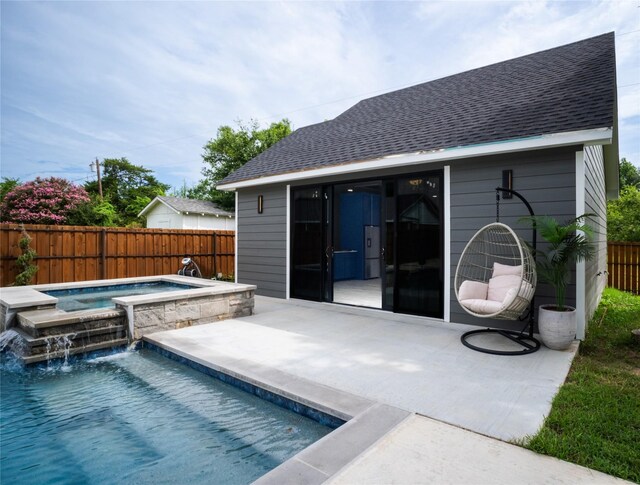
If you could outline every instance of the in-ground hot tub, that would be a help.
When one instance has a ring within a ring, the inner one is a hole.
[[[163,276],[101,280],[7,288],[0,289],[0,314],[2,330],[12,329],[24,361],[30,363],[124,344],[155,332],[214,322],[229,318],[252,315],[253,311],[255,286],[173,275]]]
[[[114,298],[159,293],[170,291],[185,290],[193,289],[199,287],[164,281],[150,281],[152,282],[134,283],[130,283],[92,287],[71,288],[43,291],[46,294],[58,298],[57,308],[68,312],[81,310],[85,310],[99,308],[115,308]]]

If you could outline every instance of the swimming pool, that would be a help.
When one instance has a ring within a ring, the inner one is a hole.
[[[325,426],[228,385],[150,350],[143,350],[78,361],[70,367],[13,369],[4,362],[1,367],[0,409],[3,425],[0,441],[0,474],[4,483],[55,483],[94,484],[117,483],[211,483],[242,484],[251,482],[331,431]]]
[[[142,295],[169,291],[184,290],[189,290],[195,288],[192,286],[172,282],[162,281],[152,281],[152,282],[121,284],[106,286],[73,288],[57,290],[43,291],[46,294],[58,298],[57,308],[68,312],[89,309],[116,307],[111,298],[126,296]]]

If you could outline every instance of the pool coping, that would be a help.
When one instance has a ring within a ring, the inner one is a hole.
[[[79,310],[71,312],[67,312],[63,310],[55,309],[34,310],[19,313],[23,323],[37,329],[40,329],[69,324],[77,323],[98,317],[109,318],[126,315],[126,310],[117,308],[99,308],[95,309]]]
[[[159,281],[166,281],[203,287],[212,286],[222,283],[229,283],[223,281],[169,274],[160,275],[120,278],[77,281],[24,286],[25,287],[9,287],[14,289],[23,288],[30,288],[39,291],[44,291],[70,289],[88,287],[112,286],[122,284],[132,284]]]
[[[158,275],[154,276],[96,280],[34,285],[19,287],[6,287],[0,289],[0,304],[11,310],[23,308],[57,304],[58,298],[42,293],[47,291],[122,285],[155,282],[159,281],[187,285],[195,287],[190,289],[181,289],[152,294],[113,298],[114,302],[124,305],[154,303],[164,301],[167,294],[173,299],[185,299],[193,297],[213,295],[230,292],[234,293],[255,290],[255,285],[235,283],[176,275]]]
[[[320,484],[330,479],[415,413],[383,404],[298,377],[276,369],[243,359],[237,359],[202,346],[192,345],[185,351],[185,342],[181,340],[181,347],[173,346],[171,340],[180,341],[174,332],[168,331],[145,336],[143,345],[149,344],[162,350],[263,390],[341,420],[344,424],[298,453],[254,482],[261,485],[280,484]]]
[[[17,310],[23,308],[46,306],[52,306],[56,304],[58,299],[40,292],[32,287],[4,287],[0,289],[0,304],[10,310]]]

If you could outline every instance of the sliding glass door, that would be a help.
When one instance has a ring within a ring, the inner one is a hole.
[[[443,285],[442,174],[438,171],[417,175],[292,189],[291,206],[291,297],[341,303],[442,318],[443,313]]]
[[[292,222],[291,245],[292,250],[291,273],[291,297],[320,301],[332,301],[332,286],[327,284],[331,277],[331,259],[332,247],[327,242],[330,238],[329,210],[330,190],[321,186],[316,186],[307,188],[294,189],[292,193]]]
[[[443,261],[442,244],[442,211],[441,178],[439,174],[401,178],[397,179],[396,212],[396,237],[394,305],[394,311],[442,318],[442,265]]]
[[[392,311],[394,310],[395,262],[395,246],[396,232],[395,228],[396,212],[396,185],[394,180],[388,180],[383,183],[384,195],[382,205],[382,241],[383,239],[381,259],[383,264],[381,272],[382,280],[382,309]]]
[[[322,196],[321,187],[294,190],[292,198],[292,254],[291,295],[298,298],[321,301],[322,297],[322,256],[323,252],[322,237]]]

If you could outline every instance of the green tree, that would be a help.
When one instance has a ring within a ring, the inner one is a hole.
[[[607,228],[608,240],[613,241],[632,241],[636,242],[640,241],[640,187],[629,185],[622,189],[618,199],[609,201],[607,207]]]
[[[609,200],[607,204],[607,235],[609,241],[640,241],[640,169],[625,158],[622,158],[619,163],[620,189],[620,195],[618,199],[614,200]]]
[[[71,225],[86,226],[116,226],[119,220],[116,210],[111,203],[106,200],[100,198],[96,195],[92,195],[90,201],[78,207],[69,215],[67,224]]]
[[[12,190],[20,184],[20,180],[18,178],[14,178],[2,177],[2,181],[0,183],[0,204],[4,200],[5,196]]]
[[[620,187],[622,189],[628,186],[632,186],[640,188],[640,168],[637,167],[625,158],[621,158],[619,165]]]
[[[152,170],[131,163],[125,158],[119,159],[104,159],[101,165],[102,169],[102,184],[104,199],[112,205],[118,216],[115,222],[121,225],[139,225],[141,221],[138,217],[138,212],[155,197],[164,194],[169,189],[170,185],[162,183],[154,176]],[[92,196],[97,196],[98,192],[97,180],[85,184],[86,189]],[[105,206],[100,210],[107,210]]]
[[[183,178],[183,182],[182,185],[178,186],[172,186],[169,195],[175,197],[188,198],[188,192],[190,188],[187,185],[185,180]]]
[[[185,191],[184,197],[192,199],[203,200],[209,200],[213,201],[214,199],[211,194],[212,190],[214,190],[209,182],[205,179],[200,181],[196,184]]]
[[[234,194],[217,190],[216,185],[228,175],[291,133],[291,126],[289,120],[284,119],[273,123],[267,128],[261,130],[258,121],[252,120],[247,124],[237,121],[237,130],[229,126],[222,126],[218,128],[216,138],[211,140],[204,146],[203,161],[205,166],[202,171],[205,178],[192,188],[188,190],[188,197],[206,199],[216,203],[221,207],[227,209],[234,209]]]

